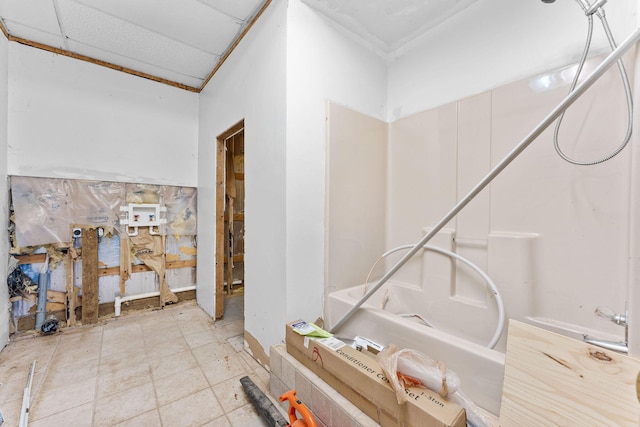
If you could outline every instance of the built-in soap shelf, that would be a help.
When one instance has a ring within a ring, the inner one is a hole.
[[[162,206],[159,204],[128,204],[128,206],[121,206],[120,210],[125,213],[125,217],[120,219],[120,224],[126,226],[126,231],[129,236],[137,236],[139,227],[149,227],[149,233],[153,235],[160,235],[160,225],[166,223],[166,218],[161,218],[161,214],[166,212],[166,207]]]

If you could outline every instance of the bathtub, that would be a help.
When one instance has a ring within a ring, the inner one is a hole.
[[[419,351],[433,359],[441,361],[458,374],[461,380],[461,390],[480,407],[498,416],[500,409],[504,371],[505,356],[503,352],[490,349],[478,343],[484,337],[464,336],[445,331],[436,324],[437,329],[431,328],[416,319],[400,317],[392,312],[384,303],[390,293],[395,299],[404,297],[409,303],[415,300],[414,287],[390,280],[368,300],[340,330],[336,332],[336,337],[348,340],[358,336],[365,337],[383,345],[395,344],[401,348],[411,348]],[[330,293],[326,299],[325,320],[329,328],[340,320],[345,313],[361,298],[365,291],[365,285],[358,286]]]

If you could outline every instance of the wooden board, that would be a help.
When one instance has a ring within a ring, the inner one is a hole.
[[[121,312],[125,313],[133,311],[160,307],[159,297],[156,296],[132,301],[122,304]],[[18,331],[22,331],[33,330],[35,326],[35,314],[28,314],[17,319]],[[114,313],[114,302],[108,302],[99,304],[99,317],[111,317]],[[196,296],[196,290],[177,293],[179,302],[190,300],[195,300]],[[65,313],[63,309],[58,311],[48,311],[46,316],[55,317],[58,319],[65,319]],[[82,307],[77,310],[78,319],[82,320]],[[77,305],[81,306],[81,302]]]
[[[511,320],[509,324],[505,371],[500,422],[503,427],[520,426],[639,426],[640,406],[636,397],[636,380],[640,367],[640,361],[630,357],[522,323]]]
[[[182,260],[176,261],[166,262],[166,269],[192,268],[197,266],[196,259],[192,259],[188,260]],[[115,267],[102,267],[98,269],[98,277],[111,276],[115,276],[121,274],[121,266],[117,266]],[[129,270],[130,273],[137,273],[153,271],[151,268],[144,264],[132,264]]]
[[[67,306],[65,312],[67,322],[67,326],[74,326],[76,321],[75,311],[77,302],[77,296],[73,281],[73,270],[74,262],[69,252],[67,252],[63,259],[65,271],[65,284],[67,300]]]
[[[98,237],[96,228],[88,227],[84,227],[82,231],[82,320],[84,324],[91,324],[98,322]]]

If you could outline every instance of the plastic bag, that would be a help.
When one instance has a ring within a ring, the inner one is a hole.
[[[403,405],[407,400],[404,386],[422,386],[438,393],[443,397],[458,390],[460,384],[460,380],[456,373],[446,369],[445,364],[435,361],[416,350],[408,349],[398,350],[396,346],[391,344],[378,355],[377,359],[395,391],[398,403]]]
[[[394,390],[399,404],[404,404],[407,400],[405,386],[420,386],[428,388],[444,397],[448,397],[452,401],[465,409],[468,425],[475,427],[489,427],[494,425],[477,405],[476,405],[460,391],[460,379],[456,373],[447,369],[444,363],[436,361],[413,349],[406,349],[398,350],[397,346],[391,344],[378,354],[377,359]]]

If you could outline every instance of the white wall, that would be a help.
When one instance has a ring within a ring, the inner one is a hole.
[[[7,130],[8,78],[8,42],[4,36],[0,33],[0,225],[0,277],[4,278],[7,277],[7,265],[9,244],[6,224],[8,224],[7,173],[7,158],[4,154],[7,150]],[[0,349],[2,349],[9,339],[9,299],[7,286],[0,285]]]
[[[245,328],[265,349],[283,339],[285,322],[299,318],[313,320],[321,314],[325,263],[325,182],[326,134],[325,119],[327,99],[380,118],[384,117],[386,77],[385,62],[350,40],[297,0],[288,2],[275,0],[202,92],[200,101],[199,184],[199,218],[213,218],[215,210],[215,137],[240,120],[245,118],[245,191]],[[198,302],[208,313],[214,313],[215,266],[200,263],[198,271]],[[215,223],[199,222],[199,259],[214,259],[215,240],[206,236],[215,236]]]
[[[287,141],[286,159],[287,193],[287,310],[288,320],[299,318],[313,320],[321,314],[321,299],[325,282],[325,175],[327,148],[327,133],[325,117],[327,100],[343,105],[376,118],[384,119],[386,100],[385,92],[387,75],[385,62],[368,49],[362,47],[299,0],[290,0],[289,5],[287,27]]]
[[[286,2],[274,1],[200,94],[198,160],[198,208],[199,212],[198,235],[198,280],[197,299],[201,307],[212,316],[215,311],[215,168],[216,137],[240,120],[245,119],[245,329],[266,348],[282,339],[287,318],[286,307],[286,232],[285,161],[286,137],[285,70]]]
[[[90,179],[190,186],[197,186],[197,145],[198,95],[193,93],[113,70],[11,42],[9,46],[9,81],[8,174],[13,175]]]
[[[440,25],[397,53],[399,57],[389,62],[388,111],[389,121],[482,92],[542,72],[577,62],[583,50],[587,27],[586,18],[577,3],[569,0],[546,4],[539,1],[486,0],[477,3]],[[619,0],[606,5],[606,15],[618,44],[636,28],[637,0]],[[601,52],[608,46],[598,18],[594,17],[594,37],[592,48]]]
[[[359,284],[364,282],[371,267],[385,250],[386,193],[388,146],[388,123],[360,113],[330,102],[327,121],[329,128],[327,155],[326,213],[326,276],[325,297],[332,292]],[[371,273],[374,278],[379,276],[381,270],[376,270],[377,275]]]

